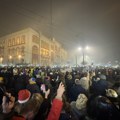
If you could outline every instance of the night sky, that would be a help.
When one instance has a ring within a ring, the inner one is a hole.
[[[0,0],[0,36],[3,36],[7,34],[15,32],[22,29],[30,27],[40,32],[46,36],[49,37],[53,37],[57,40],[69,51],[70,55],[74,58],[75,54],[79,55],[78,47],[82,47],[89,46],[90,50],[86,52],[87,55],[91,57],[91,59],[97,63],[106,63],[109,61],[113,62],[117,60],[120,61],[120,5],[120,0]]]

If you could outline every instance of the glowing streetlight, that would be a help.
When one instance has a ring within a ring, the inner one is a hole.
[[[3,57],[0,57],[1,65],[3,61]]]
[[[10,61],[12,58],[11,54],[9,57]]]
[[[9,62],[11,62],[12,58],[11,54],[9,57]]]
[[[20,55],[18,57],[20,60],[22,56]]]
[[[78,50],[81,51],[82,49],[83,48],[79,47]]]
[[[89,47],[87,46],[84,48],[87,50],[89,50]]]
[[[19,62],[21,60],[22,56],[20,55],[18,55]]]

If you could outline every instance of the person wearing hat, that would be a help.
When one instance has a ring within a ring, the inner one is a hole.
[[[22,90],[20,90],[18,94],[18,102],[21,104],[25,103],[30,99],[31,95],[30,91],[26,89]]]
[[[79,83],[84,89],[88,91],[90,86],[90,81],[89,80],[88,73],[86,71],[84,74],[83,72],[83,77],[81,78]]]
[[[30,120],[34,119],[35,115],[37,114],[40,107],[43,101],[43,98],[41,94],[37,93],[35,93],[30,97],[31,94],[30,93],[28,90],[23,90],[25,91],[21,91],[19,94],[19,96],[18,103],[21,104],[17,107],[21,107],[18,109],[20,109],[19,113],[13,116],[15,117],[12,118],[16,119],[14,118],[19,118],[19,117],[23,118],[32,119]]]
[[[20,114],[22,109],[24,108],[25,104],[27,104],[27,103],[30,99],[31,95],[30,91],[26,89],[22,89],[24,90],[20,90],[18,93],[18,100],[16,101],[14,109],[17,114]]]
[[[36,79],[32,77],[32,78],[29,79],[29,84],[25,87],[32,93],[30,94],[36,93],[40,93],[40,88],[39,87],[36,83]]]
[[[110,100],[114,105],[120,109],[120,98],[118,94],[115,90],[110,88],[111,89],[106,89],[106,97],[110,99]]]
[[[72,101],[70,104],[72,108],[73,113],[74,113],[78,120],[82,118],[85,118],[86,112],[86,106],[88,99],[86,95],[84,94],[79,94],[76,101]]]

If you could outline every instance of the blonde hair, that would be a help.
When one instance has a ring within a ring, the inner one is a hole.
[[[37,113],[44,99],[43,99],[42,95],[38,93],[34,93],[31,98],[31,101],[36,103],[35,104],[35,105],[33,109],[35,109],[33,111]]]

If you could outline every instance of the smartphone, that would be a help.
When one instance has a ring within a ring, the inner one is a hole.
[[[41,90],[43,91],[47,90],[45,88],[45,84],[41,84]]]
[[[8,102],[11,101],[9,96],[6,94],[6,90],[1,87],[0,88],[3,93],[3,96],[6,96],[6,103],[10,103]]]

